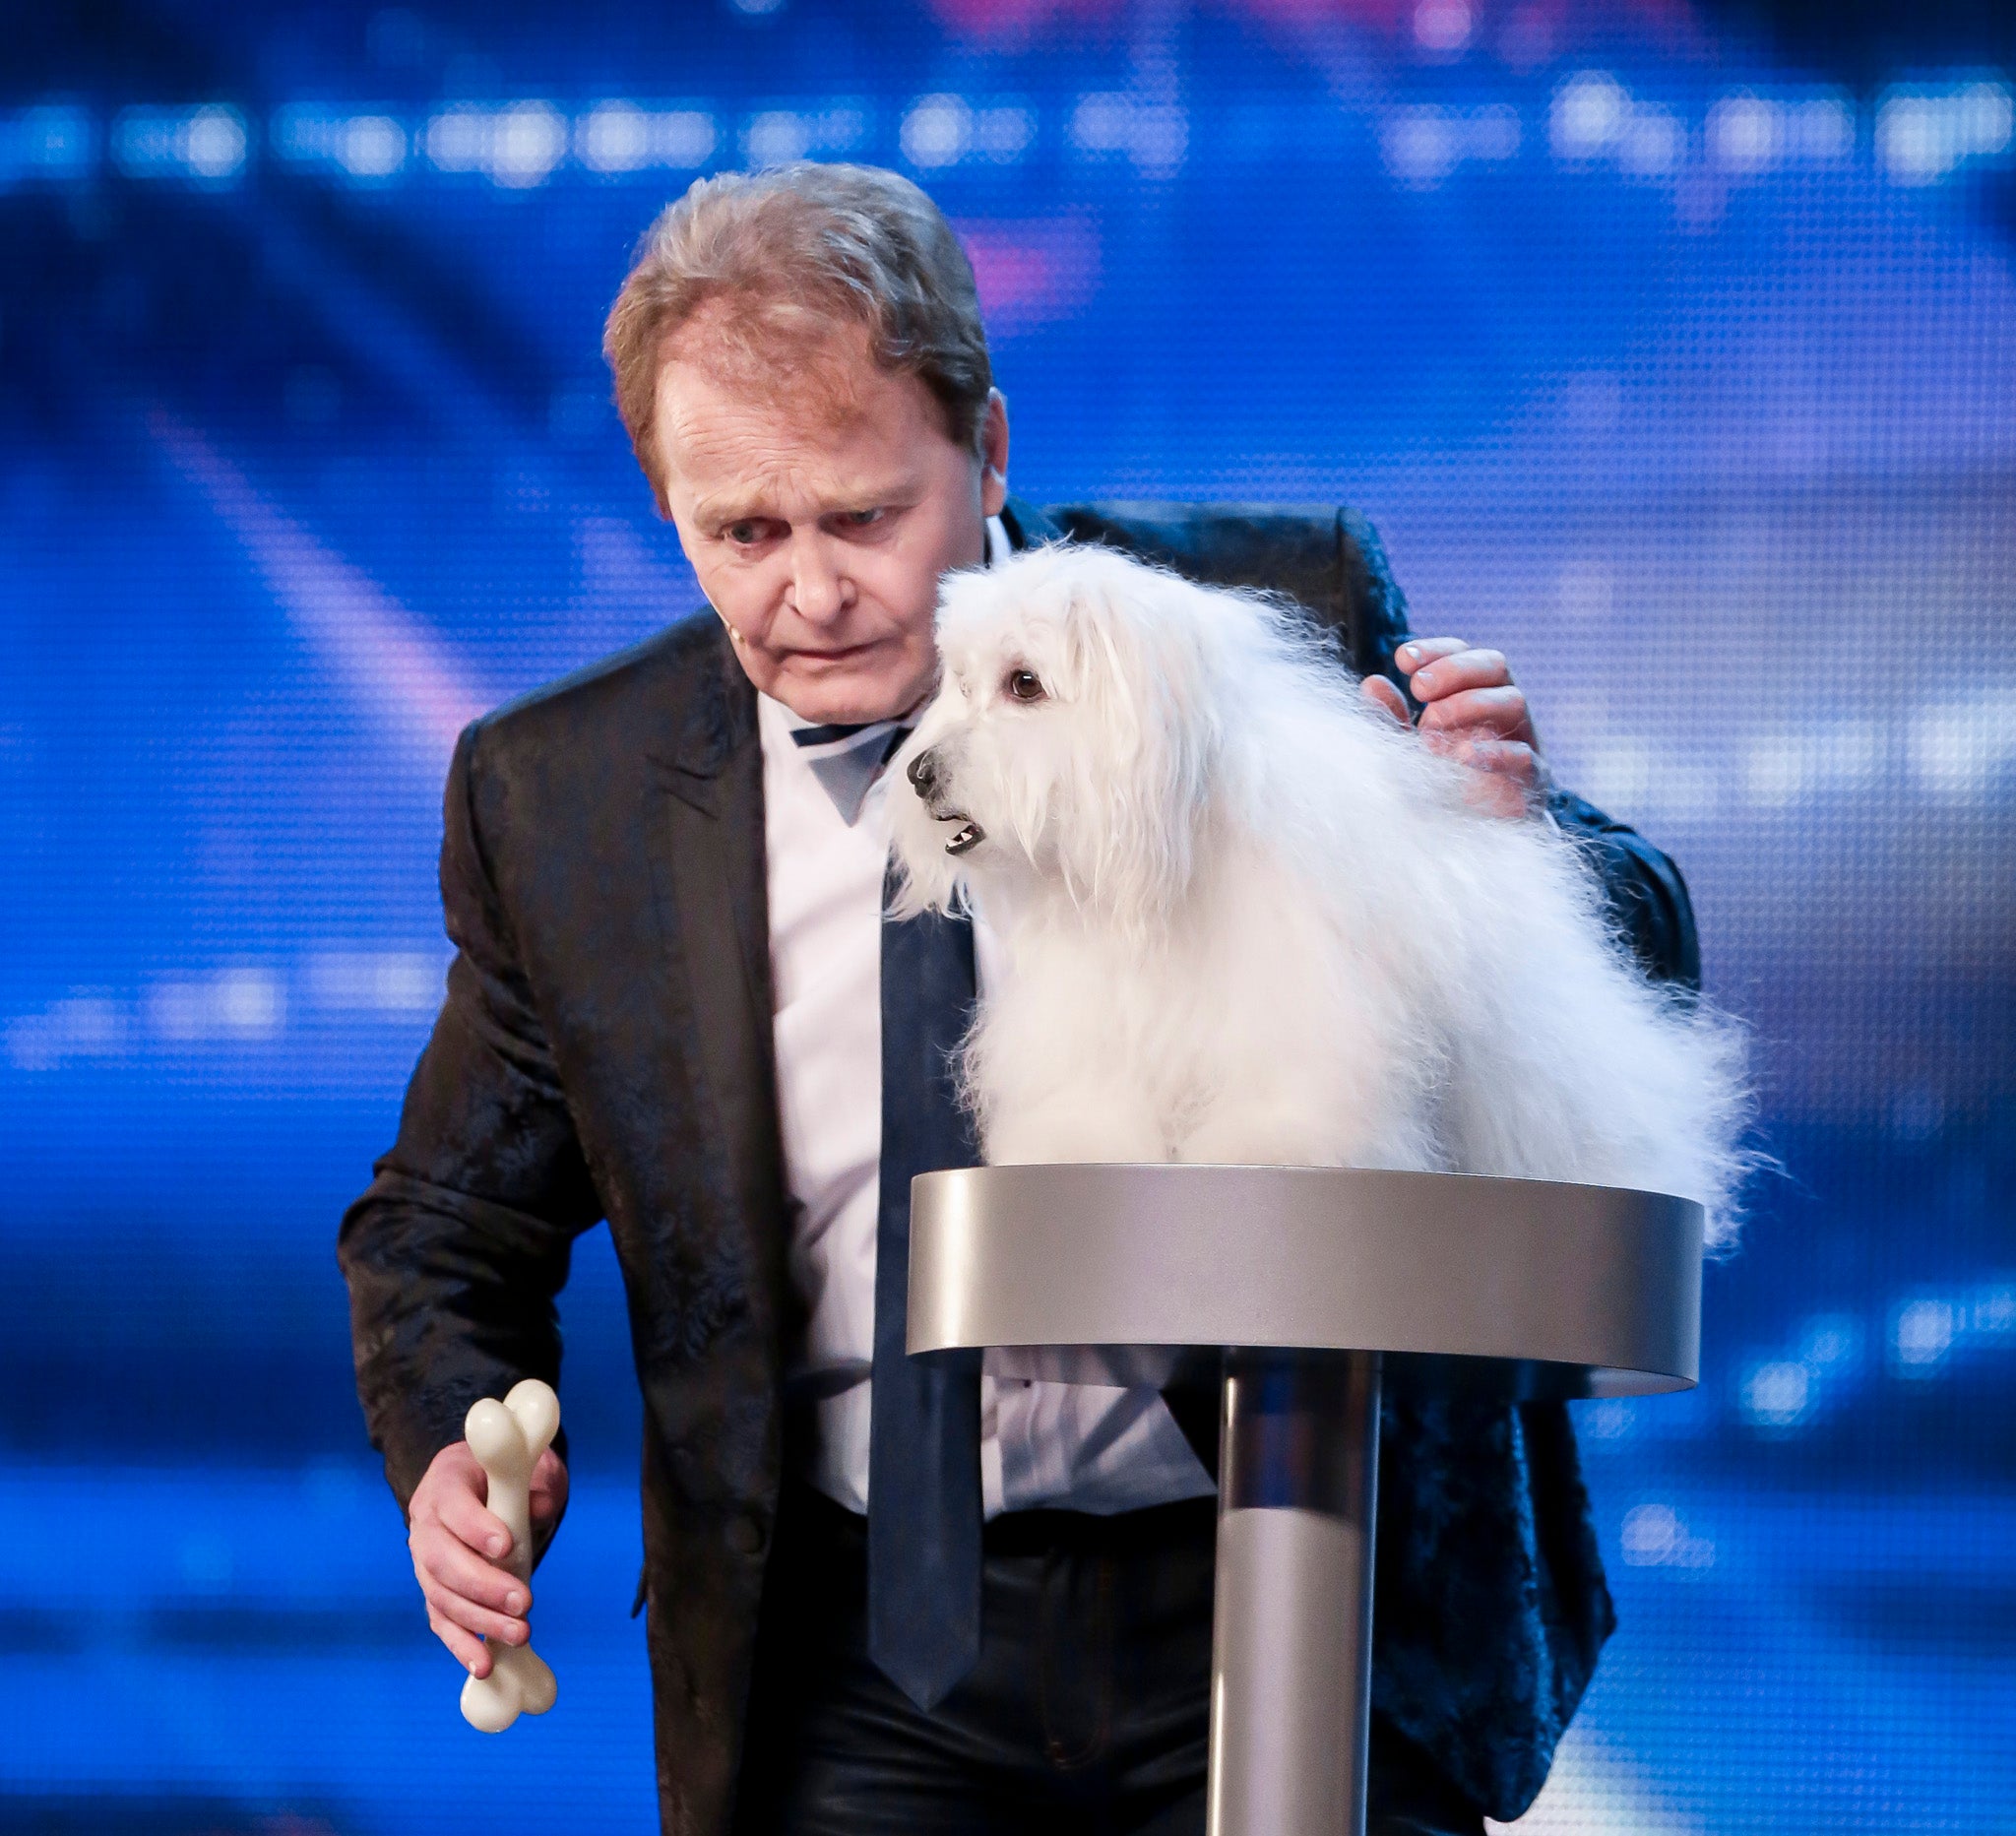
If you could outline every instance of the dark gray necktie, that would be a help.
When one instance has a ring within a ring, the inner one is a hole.
[[[976,985],[971,919],[927,913],[903,921],[884,917],[881,941],[882,1124],[872,1371],[868,1550],[869,1653],[876,1665],[921,1708],[934,1706],[973,1666],[979,1651],[981,1496],[978,1353],[926,1361],[906,1356],[911,1178],[920,1171],[978,1165],[976,1136],[955,1094],[955,1052],[971,1020]]]

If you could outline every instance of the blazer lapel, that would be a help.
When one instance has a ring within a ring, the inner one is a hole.
[[[656,897],[691,992],[699,1062],[738,1194],[752,1218],[782,1204],[772,1036],[761,756],[752,687],[721,637],[694,658],[691,696],[665,746],[650,756],[661,808],[652,859]]]

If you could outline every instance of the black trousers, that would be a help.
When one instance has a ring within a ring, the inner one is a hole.
[[[801,1485],[788,1487],[765,1588],[734,1836],[1203,1836],[1216,1501],[1203,1499],[1106,1517],[1059,1511],[1008,1512],[986,1526],[980,1660],[936,1709],[922,1713],[873,1666],[866,1653],[866,1521]],[[1481,1836],[1482,1822],[1418,1751],[1374,1721],[1372,1836]]]

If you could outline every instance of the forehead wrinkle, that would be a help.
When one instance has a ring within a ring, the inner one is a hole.
[[[747,517],[778,516],[783,520],[815,520],[834,514],[880,507],[913,494],[913,480],[855,476],[818,480],[808,475],[804,468],[788,466],[775,469],[758,479],[695,498],[692,515],[698,524],[725,524]]]
[[[913,458],[865,460],[848,447],[806,443],[765,416],[750,415],[741,427],[712,427],[710,436],[692,437],[683,449],[678,470],[694,489],[693,513],[697,520],[731,520],[740,515],[776,514],[785,509],[819,517],[838,512],[906,503],[920,495],[923,485]]]
[[[757,469],[753,476],[745,472],[733,482],[696,496],[693,506],[693,517],[701,524],[725,523],[749,517],[775,513],[782,507],[794,504],[808,493],[802,468],[789,464],[777,464]]]

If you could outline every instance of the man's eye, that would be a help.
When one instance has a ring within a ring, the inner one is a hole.
[[[1026,668],[1016,668],[1009,671],[1004,679],[1005,692],[1013,699],[1024,702],[1036,702],[1045,698],[1046,692],[1039,676],[1033,671]]]
[[[886,513],[882,507],[845,512],[842,519],[845,526],[850,528],[863,528],[870,527],[882,520]]]
[[[742,520],[726,526],[724,533],[728,540],[737,545],[751,545],[760,538],[762,526],[753,520]]]

